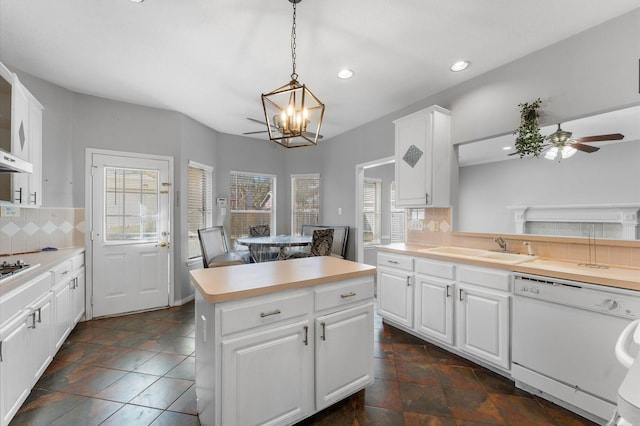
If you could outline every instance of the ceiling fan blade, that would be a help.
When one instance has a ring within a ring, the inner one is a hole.
[[[573,142],[570,146],[578,150],[583,152],[590,153],[598,151],[600,148],[582,144],[577,142]]]
[[[263,133],[268,133],[268,131],[252,131],[254,132],[249,132],[241,133],[244,135],[256,134]]]
[[[583,137],[575,139],[576,142],[581,142],[579,143],[588,142],[595,142],[615,140],[620,140],[624,138],[624,135],[623,135],[619,133],[616,133],[612,134],[608,134],[592,136]]]

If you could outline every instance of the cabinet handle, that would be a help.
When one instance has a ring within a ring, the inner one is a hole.
[[[39,307],[37,310],[38,318],[37,322],[40,323],[42,323],[41,313],[41,309],[43,308]]]
[[[407,286],[409,287],[411,286],[410,279],[412,277],[408,276],[407,277]]]
[[[450,285],[446,285],[446,297],[448,297],[446,298],[451,297],[450,292]]]
[[[304,333],[305,333],[303,342],[306,347],[308,344],[308,326],[305,325],[303,328],[304,328]]]
[[[35,192],[32,194],[33,198],[33,204],[36,205],[37,203],[37,193]]]
[[[22,187],[19,188],[19,189],[14,192],[18,193],[18,204],[22,204]]]
[[[464,291],[463,289],[459,289],[459,301],[463,301],[463,291]]]
[[[64,271],[60,274],[63,276],[69,273],[69,271],[67,270]]]
[[[429,202],[429,193],[427,193],[429,192],[425,193],[425,204],[427,204],[428,206]]]
[[[389,263],[397,265],[399,263],[398,261],[388,260],[388,264]]]
[[[344,299],[344,298],[348,298],[351,297],[356,296],[356,293],[354,292],[348,292],[350,293],[343,294],[342,293],[340,297]]]
[[[325,322],[321,322],[321,337],[320,335],[321,340],[325,341],[326,339],[326,326]]]
[[[32,318],[32,325],[27,327],[30,329],[35,329],[36,327],[36,313],[35,311],[28,316],[31,316]]]
[[[2,343],[4,342],[0,341],[0,362],[3,362],[2,349]]]
[[[275,315],[281,314],[281,311],[279,309],[275,309],[275,310],[268,312],[262,312],[260,315],[262,318],[270,316]]]

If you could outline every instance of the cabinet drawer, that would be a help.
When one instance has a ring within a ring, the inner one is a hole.
[[[314,291],[314,305],[315,311],[319,311],[330,308],[344,305],[373,298],[374,290],[373,282],[371,278],[363,278],[348,281],[332,285],[325,285],[317,287]]]
[[[85,258],[84,253],[72,257],[71,261],[72,265],[72,271],[77,271],[85,265]]]
[[[511,273],[507,271],[483,268],[479,268],[464,266],[458,266],[458,278],[461,283],[472,284],[503,291],[510,291],[510,281]]]
[[[46,273],[21,286],[6,296],[0,297],[0,325],[8,320],[46,293],[50,291],[51,287],[51,275]]]
[[[428,275],[446,279],[453,280],[455,279],[455,265],[451,263],[427,259],[416,259],[415,265],[415,269],[416,273]]]
[[[70,278],[73,270],[72,268],[73,266],[71,260],[67,260],[57,266],[51,270],[54,276],[54,283],[62,282],[62,280]]]
[[[408,271],[413,271],[413,258],[411,257],[380,252],[379,251],[377,261],[379,266],[384,266],[396,268]]]
[[[225,335],[240,331],[297,317],[307,315],[310,311],[312,305],[311,301],[312,293],[307,290],[286,296],[270,297],[259,297],[255,301],[229,305],[221,307],[220,316],[222,335]]]

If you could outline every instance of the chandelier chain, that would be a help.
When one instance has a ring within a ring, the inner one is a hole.
[[[292,2],[293,6],[293,20],[291,34],[291,44],[292,66],[292,72],[291,77],[292,81],[297,81],[298,75],[296,72],[296,1]]]

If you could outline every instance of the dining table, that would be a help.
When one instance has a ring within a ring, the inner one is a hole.
[[[273,236],[241,237],[236,240],[237,244],[248,246],[252,252],[257,253],[265,253],[265,249],[273,247],[279,248],[277,260],[283,260],[287,258],[286,248],[291,247],[299,247],[311,245],[312,240],[312,235],[276,235]],[[258,263],[269,259],[265,256],[252,254],[252,261]],[[253,247],[256,250],[251,250]]]

